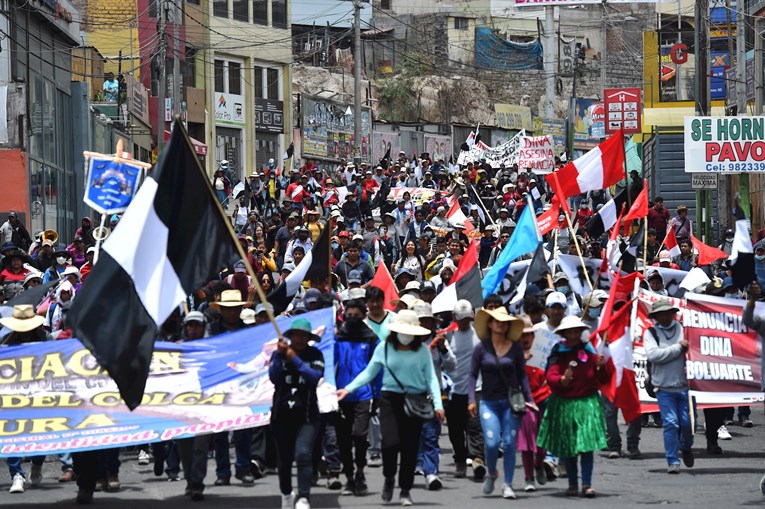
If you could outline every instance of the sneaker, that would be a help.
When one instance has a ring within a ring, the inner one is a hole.
[[[284,509],[293,509],[294,507],[294,493],[291,493],[286,495],[282,494],[281,497],[281,508]]]
[[[363,473],[357,473],[354,478],[353,482],[355,486],[354,490],[353,495],[358,496],[364,496],[368,494],[368,488],[365,476]]]
[[[141,465],[148,465],[150,462],[150,458],[149,454],[145,451],[144,450],[140,450],[138,454],[138,464]]]
[[[543,464],[545,470],[547,481],[553,481],[560,476],[558,467],[553,461],[545,460]]]
[[[486,475],[487,471],[484,463],[481,459],[475,458],[472,463],[473,471],[473,475],[474,481],[482,481]]]
[[[68,469],[68,470],[63,471],[61,475],[59,476],[58,481],[60,483],[70,482],[74,481],[75,477],[74,471],[72,469]]]
[[[544,464],[543,464],[535,468],[536,481],[540,486],[547,484],[547,475],[546,470]]]
[[[454,477],[457,478],[465,478],[467,475],[467,467],[466,463],[459,463],[455,465],[455,470]]]
[[[241,481],[243,484],[248,485],[254,484],[255,480],[252,474],[247,470],[243,470],[237,469],[235,472],[235,478]]]
[[[707,448],[707,453],[710,454],[715,455],[719,455],[723,453],[723,452],[722,448],[718,445],[714,444],[716,445],[708,445]]]
[[[42,480],[42,465],[35,465],[33,464],[31,468],[30,482],[30,486],[36,486],[40,484]]]
[[[178,473],[169,473],[167,474],[168,478],[168,482],[176,482],[180,481],[180,478]]]
[[[498,474],[493,475],[489,474],[484,477],[483,486],[482,490],[484,495],[488,495],[492,494],[495,488],[495,481],[498,475]]]
[[[164,467],[164,460],[160,461],[156,458],[154,459],[153,472],[155,477],[160,477],[163,475]]]
[[[190,491],[191,500],[194,501],[203,501],[205,497],[204,498],[203,490],[199,488],[192,488]]]
[[[517,497],[511,486],[504,484],[502,486],[502,497],[506,499],[516,499]],[[533,482],[532,480],[532,484],[533,486]]]
[[[395,486],[395,477],[385,477],[383,488],[381,493],[381,497],[384,502],[390,502],[392,499],[393,493]]]
[[[83,505],[88,505],[93,503],[94,495],[93,491],[85,490],[79,490],[76,497],[76,503]]]
[[[744,418],[739,420],[740,425],[745,428],[752,428],[754,425],[752,420],[748,418]]]
[[[413,502],[409,491],[404,491],[402,490],[400,494],[400,500],[401,506],[412,506]]]
[[[608,457],[610,459],[616,459],[620,458],[621,454],[621,452],[617,450],[611,450],[610,452],[609,450]]]
[[[356,488],[355,483],[353,479],[349,479],[346,483],[341,491],[341,495],[346,496],[355,495],[355,492]]]
[[[695,463],[695,459],[693,453],[691,449],[687,449],[682,451],[682,457],[684,465],[689,468],[693,467]]]
[[[214,483],[215,486],[229,486],[230,484],[230,478],[227,477],[223,478],[218,477]]]
[[[424,477],[425,475],[423,470],[422,467],[416,467],[415,472],[414,471],[415,476],[422,476]]]
[[[680,465],[678,464],[673,464],[668,466],[667,471],[668,474],[679,474],[680,470]]]
[[[438,476],[434,474],[427,474],[425,485],[428,490],[432,491],[436,491],[442,489],[442,482]]]
[[[536,490],[536,485],[534,481],[534,479],[528,479],[525,481],[524,490],[526,492],[535,492]]]
[[[107,490],[111,492],[118,491],[120,490],[121,484],[119,480],[118,474],[114,473],[107,473]]]
[[[717,434],[717,436],[719,440],[731,440],[732,438],[725,425],[718,427]]]
[[[260,479],[264,477],[264,469],[260,463],[256,460],[251,460],[251,466],[250,471],[254,479]]]
[[[9,493],[24,493],[24,489],[25,479],[22,475],[17,473],[13,476],[12,483],[9,489]]]
[[[327,489],[334,490],[340,490],[343,486],[338,474],[332,472],[327,479]]]
[[[295,509],[310,509],[310,504],[307,498],[303,497],[300,497],[295,503]]]
[[[368,462],[368,466],[374,468],[381,467],[382,465],[382,460],[381,456],[377,455],[373,456],[371,456]]]
[[[765,496],[765,475],[762,476],[760,483],[760,489],[763,496]]]
[[[636,448],[628,448],[628,455],[629,459],[639,459],[642,455],[642,453],[639,448],[635,447]]]

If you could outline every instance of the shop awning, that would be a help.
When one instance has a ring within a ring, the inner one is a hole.
[[[189,137],[191,141],[197,155],[206,156],[208,152],[208,146],[200,141],[192,137]],[[164,140],[166,143],[169,139],[170,131],[164,130]]]

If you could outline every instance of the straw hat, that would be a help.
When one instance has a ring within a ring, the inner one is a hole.
[[[212,306],[223,307],[232,307],[243,306],[248,303],[242,300],[241,291],[233,289],[231,290],[224,290],[221,294],[220,301],[215,302],[211,303]]]
[[[576,316],[565,316],[561,321],[560,325],[556,328],[554,332],[560,335],[563,331],[575,329],[580,329],[589,330],[589,326],[582,322],[580,318]]]
[[[419,325],[419,317],[415,311],[407,309],[401,311],[391,319],[387,326],[390,331],[398,333],[419,336],[424,336],[429,335],[431,331]]]
[[[483,308],[478,311],[475,318],[475,329],[477,334],[480,339],[485,340],[490,339],[490,333],[488,325],[489,318],[504,322],[511,322],[506,335],[507,340],[516,341],[521,337],[523,331],[524,325],[522,320],[509,314],[506,308],[500,307],[492,310],[488,310]]]
[[[28,332],[43,325],[45,318],[35,314],[34,307],[31,303],[13,306],[13,312],[12,317],[0,318],[0,324],[10,329],[15,332]]]
[[[296,331],[301,331],[307,333],[309,336],[309,341],[319,342],[321,338],[316,334],[312,330],[310,321],[304,318],[298,318],[293,321],[288,330],[287,330],[282,334],[287,338],[291,338],[292,333]]]

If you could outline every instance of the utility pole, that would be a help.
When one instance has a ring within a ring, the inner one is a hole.
[[[709,61],[708,28],[707,19],[709,11],[708,6],[708,0],[697,0],[695,6],[694,21],[695,27],[694,36],[695,68],[695,86],[694,90],[695,106],[695,112],[697,116],[706,116],[710,115],[709,80]],[[697,236],[707,243],[711,240],[708,235],[710,228],[711,194],[704,190],[696,191],[696,206]]]
[[[160,76],[157,89],[158,95],[158,109],[157,140],[157,154],[160,154],[164,145],[165,107],[166,83],[166,39],[165,35],[166,29],[166,0],[162,0],[158,9],[158,42],[159,48],[156,56]]]
[[[173,59],[172,106],[173,116],[181,114],[181,91],[180,68],[180,46],[179,27],[182,22],[181,13],[180,2],[174,2],[173,17]]]
[[[601,67],[600,71],[601,93],[607,87],[606,78],[607,54],[606,45],[607,47],[607,28],[606,21],[607,11],[606,0],[603,0],[602,5],[601,30],[600,36],[601,52],[601,62],[600,60]]]
[[[354,75],[354,162],[359,165],[361,161],[361,76],[362,52],[360,28],[361,0],[354,0],[354,46],[355,50]]]
[[[736,7],[736,28],[737,32],[736,53],[736,86],[737,106],[738,116],[743,116],[747,114],[747,108],[746,85],[747,78],[746,73],[746,36],[745,13],[743,8],[744,0],[738,0]]]
[[[553,100],[555,93],[555,74],[554,70],[555,60],[555,56],[553,51],[554,31],[554,6],[545,6],[545,32],[544,55],[544,63],[546,82],[544,118],[548,120],[554,119],[554,105]]]

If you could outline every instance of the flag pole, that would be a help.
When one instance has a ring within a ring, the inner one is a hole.
[[[198,158],[194,157],[197,168],[203,176],[206,183],[206,187],[225,225],[238,252],[245,264],[249,276],[252,278],[256,292],[261,300],[264,304],[268,302],[265,294],[256,277],[256,275],[244,250],[239,242],[232,225],[225,213],[213,190],[209,180]],[[177,125],[173,128],[180,128],[185,141],[192,152],[194,154],[193,146],[190,140],[187,132],[180,121],[180,115],[176,115],[175,120]],[[268,306],[264,306],[270,322],[272,323],[278,337],[282,340],[282,334],[272,311]]]
[[[644,219],[644,244],[643,263],[644,261],[643,268],[643,276],[645,277],[647,270],[647,246],[648,230],[647,215]]]
[[[553,256],[553,264],[552,271],[553,275],[556,272],[557,264],[558,239],[559,231],[558,229],[555,229],[554,233]]]
[[[567,209],[564,208],[564,213],[566,217],[568,224],[569,229],[579,258],[583,268],[583,272],[587,282],[590,288],[590,292],[592,292],[594,288],[587,271],[587,267],[584,261],[580,246],[579,245],[570,215]]]

